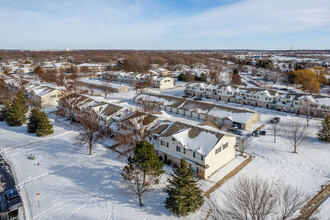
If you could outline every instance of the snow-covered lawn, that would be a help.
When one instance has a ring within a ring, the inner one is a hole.
[[[221,201],[222,192],[228,190],[239,177],[244,176],[251,177],[258,176],[278,184],[289,184],[300,188],[305,195],[313,196],[321,189],[321,185],[327,184],[330,179],[330,144],[321,142],[317,138],[316,133],[319,120],[310,120],[310,130],[305,144],[297,148],[298,154],[292,153],[293,149],[286,137],[282,134],[278,135],[276,143],[273,143],[273,134],[271,124],[267,123],[270,118],[274,117],[276,112],[272,114],[262,114],[262,121],[266,126],[261,130],[266,130],[266,136],[252,137],[252,146],[246,151],[256,157],[242,170],[235,176],[228,181],[221,187],[211,194],[211,198],[217,200],[220,205]],[[286,114],[282,114],[281,121],[278,126],[279,129],[289,119],[296,118],[302,121],[302,123],[306,123],[305,119]],[[325,211],[330,209],[329,201],[321,205],[322,213],[330,213]],[[329,219],[330,216],[324,216],[320,219]]]
[[[78,133],[62,118],[53,118],[53,122],[55,131],[53,135],[42,138],[26,133],[26,126],[16,127],[8,127],[4,122],[0,122],[0,149],[12,166],[25,201],[26,216],[30,219],[178,219],[174,215],[164,208],[163,204],[166,194],[162,191],[168,174],[171,169],[165,165],[167,171],[156,190],[143,196],[144,207],[140,208],[135,196],[127,194],[127,190],[122,188],[121,171],[126,162],[125,159],[118,159],[116,155],[109,150],[101,146],[94,149],[93,156],[89,156],[87,148],[82,148],[74,146],[71,138]],[[277,144],[273,143],[273,137],[271,124],[267,123],[272,117],[280,115],[281,121],[278,127],[280,128],[287,120],[298,117],[284,113],[264,110],[260,123],[265,123],[266,136],[252,137],[252,146],[246,151],[256,157],[235,176],[227,181],[224,185],[211,194],[211,198],[217,200],[221,205],[222,192],[230,188],[239,176],[258,176],[279,184],[284,183],[299,187],[307,195],[313,196],[320,190],[320,186],[328,183],[330,176],[330,144],[320,142],[316,137],[316,133],[319,120],[311,120],[309,136],[305,144],[299,147],[297,155],[292,153],[292,147],[286,138],[281,133],[277,138]],[[226,166],[222,168],[206,180],[200,181],[201,188],[205,191],[244,160],[242,157],[237,157]],[[320,206],[322,219],[328,219],[330,206],[329,199]],[[204,219],[206,207],[203,209],[185,219]],[[40,209],[36,199],[36,193],[40,193]],[[36,156],[36,160],[29,160],[28,156],[32,153]],[[300,118],[301,122],[306,123],[305,119]]]
[[[0,149],[14,170],[24,200],[27,219],[43,220],[48,219],[127,219],[178,219],[165,208],[163,203],[167,195],[162,191],[171,168],[165,166],[166,171],[155,191],[143,195],[144,207],[139,207],[137,197],[129,194],[122,186],[121,171],[126,162],[125,159],[118,159],[116,155],[101,145],[94,149],[93,155],[89,157],[87,148],[76,147],[72,142],[72,137],[78,133],[65,123],[55,119],[53,123],[55,132],[50,136],[42,138],[26,133],[26,126],[16,127],[8,127],[4,122],[0,122]],[[201,219],[204,213],[200,212],[188,217],[190,219]],[[36,160],[28,160],[30,153],[36,155]],[[40,193],[40,209],[36,198],[36,193]]]

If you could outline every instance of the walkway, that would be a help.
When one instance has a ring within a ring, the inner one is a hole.
[[[217,189],[223,185],[227,180],[234,176],[240,171],[249,163],[251,162],[253,158],[251,154],[248,159],[244,161],[234,169],[225,176],[214,185],[208,190],[204,193],[204,195],[208,200],[209,198],[211,193],[212,193]],[[203,219],[206,220],[208,219],[210,214],[210,209],[207,213],[206,217]]]
[[[250,162],[252,161],[252,156],[250,155],[248,159],[244,161],[234,169],[225,176],[214,185],[207,191],[204,194],[205,197],[209,198],[210,194],[214,192],[217,189],[223,185],[227,180],[235,175],[241,170]]]
[[[304,207],[300,210],[301,216],[298,217],[297,220],[301,220],[306,219],[313,214],[313,213],[321,203],[327,199],[330,195],[330,183],[329,183],[317,194],[309,201],[307,203]]]

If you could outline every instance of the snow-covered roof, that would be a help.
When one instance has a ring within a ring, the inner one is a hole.
[[[189,149],[193,151],[196,151],[203,155],[208,155],[215,145],[219,142],[219,138],[213,133],[205,131],[201,131],[197,136],[193,137],[191,137],[188,133],[192,131],[192,128],[188,128],[190,129],[185,129],[173,135],[174,138],[179,142],[187,149]]]

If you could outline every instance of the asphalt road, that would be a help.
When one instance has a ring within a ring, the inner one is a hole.
[[[10,219],[17,219],[17,217],[18,213],[16,212],[12,213],[12,215],[8,215],[5,196],[4,198],[3,194],[4,192],[15,187],[15,181],[9,166],[4,159],[3,160],[1,153],[0,156],[0,218],[1,220]]]

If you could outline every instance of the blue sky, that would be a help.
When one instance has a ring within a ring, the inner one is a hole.
[[[75,49],[291,49],[330,49],[330,0],[324,0],[28,0],[0,0],[0,49],[62,49],[66,48]]]

